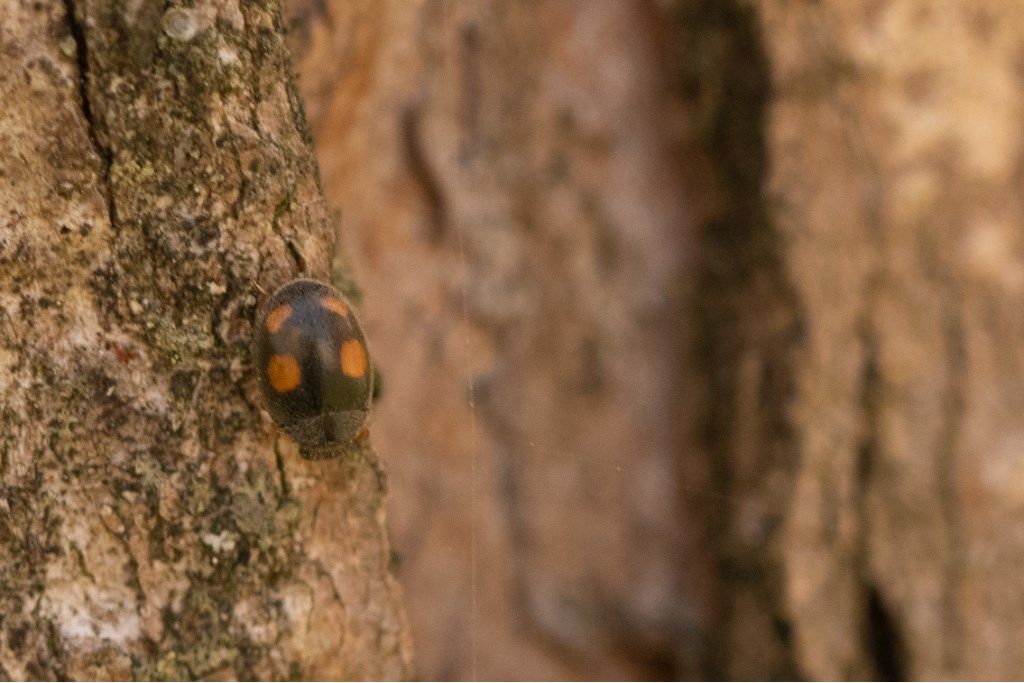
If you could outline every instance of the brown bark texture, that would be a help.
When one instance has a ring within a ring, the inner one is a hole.
[[[680,164],[681,108],[673,94],[661,9],[617,0],[414,2],[296,0],[290,4],[296,59],[328,196],[340,210],[344,245],[366,294],[366,326],[384,373],[383,396],[374,419],[375,439],[390,469],[395,493],[391,513],[421,675],[430,678],[658,677],[697,650],[693,598],[679,568],[700,565],[684,553],[690,526],[681,510],[677,482],[682,422],[684,267],[695,240]]]
[[[384,369],[385,393],[373,429],[394,481],[391,510],[421,675],[432,677],[1018,677],[1024,672],[1024,592],[1020,589],[1022,486],[1022,209],[1019,197],[1022,17],[1015,4],[990,0],[827,2],[768,0],[466,0],[291,0],[292,39],[328,198],[341,209],[343,245],[367,291],[367,326]]]
[[[1021,527],[1021,429],[1024,424],[1020,166],[1022,153],[1020,118],[1024,27],[1018,8],[1002,2],[855,2],[793,3],[764,1],[747,7],[771,88],[764,97],[763,149],[769,161],[760,180],[773,277],[784,283],[777,297],[787,332],[759,349],[764,336],[736,355],[737,368],[751,361],[762,377],[786,372],[778,405],[734,402],[732,443],[743,439],[740,416],[781,419],[787,431],[773,464],[729,493],[760,505],[759,533],[780,580],[767,603],[748,597],[736,602],[730,643],[756,643],[748,634],[748,610],[769,611],[788,624],[777,639],[800,674],[812,677],[1015,678],[1024,673],[1024,604],[1018,576],[1024,549]],[[735,671],[753,674],[754,654],[731,650]],[[741,529],[750,522],[737,515],[730,522],[732,540],[751,548]],[[731,449],[723,460],[745,469],[753,454]]]
[[[257,284],[268,291],[300,273],[329,278],[334,225],[319,186],[302,109],[293,85],[277,2],[204,1],[12,0],[0,3],[0,392],[0,676],[6,678],[399,678],[411,673],[409,645],[384,522],[384,481],[369,448],[332,462],[304,462],[262,411],[248,355]]]

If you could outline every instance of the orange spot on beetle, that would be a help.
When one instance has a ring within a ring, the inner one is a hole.
[[[287,319],[290,317],[293,311],[291,306],[287,304],[282,304],[274,309],[267,315],[265,323],[266,327],[270,333],[276,333]]]
[[[330,296],[322,298],[321,303],[324,308],[333,312],[342,317],[348,316],[348,307],[343,301],[336,297]]]
[[[360,341],[355,339],[351,339],[342,343],[340,350],[340,364],[342,372],[345,376],[352,378],[359,378],[365,375],[367,368],[367,356],[366,349]]]
[[[270,359],[267,370],[270,383],[274,390],[279,393],[285,393],[298,387],[301,382],[301,371],[295,357],[288,355],[273,355]]]

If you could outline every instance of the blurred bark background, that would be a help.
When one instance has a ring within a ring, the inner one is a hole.
[[[423,677],[506,677],[651,676],[671,670],[692,620],[690,587],[682,585],[684,527],[676,478],[681,434],[683,264],[695,246],[679,151],[681,113],[671,90],[665,42],[675,39],[646,5],[619,2],[345,2],[292,2],[297,61],[328,198],[340,211],[344,245],[364,288],[367,331],[384,375],[384,399],[376,411],[372,429],[389,468],[395,499],[391,514],[417,645],[417,664]]]
[[[1024,24],[1013,4],[994,0],[784,2],[780,0],[468,0],[289,0],[293,46],[329,201],[340,210],[343,245],[365,290],[368,333],[386,380],[373,431],[392,476],[391,513],[421,675],[428,677],[1014,677],[1024,669],[1024,595],[1015,571],[1024,557],[1024,373],[1020,115]]]

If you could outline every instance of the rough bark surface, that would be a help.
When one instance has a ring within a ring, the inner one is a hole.
[[[410,673],[409,648],[384,525],[384,481],[369,450],[332,462],[305,463],[260,409],[247,353],[257,284],[269,290],[299,273],[328,278],[333,226],[320,190],[300,104],[293,89],[276,2],[16,1],[0,3],[0,217],[0,412],[6,427],[0,438],[0,674],[7,678],[183,678],[402,677]]]
[[[1021,69],[1024,23],[1016,9],[1002,2],[931,2],[832,3],[819,9],[768,2],[761,7],[777,93],[768,139],[778,158],[768,186],[779,224],[790,241],[789,270],[807,320],[796,417],[805,436],[785,547],[790,557],[789,608],[796,620],[797,652],[810,675],[841,673],[857,650],[837,646],[851,637],[852,610],[884,613],[898,635],[897,671],[913,678],[1012,678],[1024,671],[1024,600],[1016,576],[1022,554],[1021,439],[1024,415],[1021,303],[1024,293],[1020,256]],[[848,587],[860,581],[879,606],[865,610],[863,597],[850,602]],[[809,162],[830,172],[810,178],[798,169]],[[860,548],[859,564],[848,561],[852,548]]]
[[[1024,670],[1024,606],[1017,576],[1022,554],[1021,517],[1022,339],[1020,87],[1024,26],[1016,9],[1002,2],[762,2],[725,3],[720,11],[700,13],[709,3],[681,3],[696,53],[706,48],[719,65],[692,79],[712,106],[705,138],[729,200],[708,234],[709,254],[722,254],[721,263],[705,258],[708,281],[722,283],[726,306],[708,305],[707,339],[713,355],[711,448],[723,491],[732,502],[718,524],[722,565],[716,658],[722,671],[736,677],[1014,678]],[[722,224],[743,229],[727,237],[714,236]]]

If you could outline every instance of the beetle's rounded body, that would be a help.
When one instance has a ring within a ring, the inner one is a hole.
[[[262,390],[271,416],[299,445],[301,454],[310,460],[336,457],[357,437],[368,416],[373,388],[373,378],[365,338],[348,302],[332,287],[313,280],[299,279],[285,285],[273,293],[261,307],[257,316],[253,355]]]

